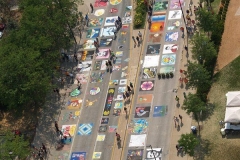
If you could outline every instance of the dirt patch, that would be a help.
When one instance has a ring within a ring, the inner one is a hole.
[[[238,10],[240,6],[240,1],[238,0],[231,0],[229,4],[229,5],[226,17],[224,31],[222,38],[222,42],[218,55],[216,70],[217,71],[221,70],[221,69],[234,60],[234,59],[240,55],[240,32],[239,28],[240,24],[240,13],[239,15],[235,15]]]

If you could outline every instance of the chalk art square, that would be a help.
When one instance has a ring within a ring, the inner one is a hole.
[[[182,7],[184,6],[184,0],[180,0],[180,2],[179,4],[179,0],[171,0],[170,3],[170,9],[181,9],[180,3],[181,3]]]
[[[107,130],[107,125],[102,125],[104,126],[99,126],[99,132],[106,132]]]
[[[83,44],[83,49],[95,49],[94,42],[94,40],[92,39],[88,39],[90,40],[85,40]]]
[[[127,83],[127,79],[121,79],[119,85],[126,85]]]
[[[180,25],[181,25],[181,21],[179,20],[171,20],[173,21],[168,21],[167,28],[167,30],[172,30],[179,29]]]
[[[120,101],[123,100],[123,95],[117,95],[116,99],[114,99]]]
[[[161,40],[162,34],[160,33],[157,33],[153,34],[149,34],[148,41],[148,43],[159,43]]]
[[[123,55],[123,51],[116,51],[115,56],[118,57],[122,57]]]
[[[157,73],[157,68],[143,68],[143,73],[142,78],[144,79],[155,78]]]
[[[165,40],[166,42],[170,42],[177,41],[179,36],[179,33],[177,32],[167,32],[165,36]]]
[[[164,67],[161,67],[160,69],[160,73],[166,73],[175,72],[175,70],[174,66],[168,66]]]
[[[158,32],[163,31],[164,27],[164,24],[166,23],[162,22],[153,22],[151,25],[150,32]]]
[[[182,14],[181,10],[171,10],[173,11],[169,11],[168,20],[177,19],[181,19],[182,15]]]
[[[166,113],[166,106],[155,106],[154,109],[153,117],[161,117],[165,115]]]
[[[137,149],[139,150],[128,150],[127,159],[128,160],[142,160],[143,156],[143,150],[141,149]]]
[[[101,120],[101,124],[108,124],[109,120],[109,118],[102,118]]]
[[[109,126],[108,132],[112,133],[117,131],[117,126]]]
[[[161,2],[155,2],[155,4],[153,6],[153,12],[166,11],[168,7],[168,1],[165,1]]]
[[[112,16],[114,17],[106,17],[105,23],[104,26],[111,26],[115,25],[115,21],[119,18],[116,16]]]
[[[114,109],[113,112],[114,117],[115,116],[119,116],[121,113],[121,109]]]
[[[122,58],[117,57],[115,62],[116,64],[120,64],[122,60]]]
[[[163,55],[161,61],[161,65],[174,65],[176,61],[176,55],[174,54],[170,54],[166,55]]]
[[[138,135],[131,135],[129,145],[129,147],[141,147],[145,146],[146,140],[146,134],[142,134]]]
[[[151,17],[152,22],[165,21],[166,17],[165,15],[155,15]]]
[[[111,47],[113,39],[111,38],[103,38],[105,39],[101,39],[100,43],[100,47]]]
[[[110,55],[109,50],[110,49],[99,49],[99,52],[95,53],[97,54],[96,59],[105,59],[109,58]]]
[[[132,17],[130,16],[128,17],[123,17],[122,20],[122,24],[128,24],[132,23]]]
[[[147,119],[133,119],[128,125],[128,129],[131,133],[136,134],[142,134],[147,133],[148,122]]]
[[[153,91],[154,87],[154,82],[156,81],[152,80],[147,80],[149,81],[141,81],[140,86],[139,92],[140,91]]]
[[[110,80],[109,83],[109,85],[117,85],[119,81],[120,80]]]
[[[98,135],[97,137],[97,141],[104,141],[106,136],[107,135]]]
[[[164,45],[163,48],[163,54],[176,53],[178,50],[178,45],[176,44],[166,44],[168,45]]]
[[[93,126],[93,123],[89,123],[85,124],[79,124],[78,130],[77,133],[79,135],[91,135]]]
[[[92,158],[93,159],[100,159],[101,157],[102,152],[94,152]]]
[[[86,38],[95,38],[99,36],[100,32],[100,28],[96,28],[92,29],[88,29],[86,32]]]
[[[106,27],[101,29],[101,37],[105,37],[114,36],[114,32],[117,30],[115,26],[111,27]]]
[[[124,93],[126,91],[126,87],[119,87],[118,89],[118,93]]]
[[[158,160],[162,160],[162,149],[160,148],[152,148],[150,149],[146,149],[146,160],[154,160],[152,159]]]
[[[143,118],[149,117],[150,111],[150,106],[145,106],[147,107],[136,107],[135,110],[135,114],[134,118],[142,118],[145,117]]]
[[[89,27],[100,27],[102,25],[103,21],[104,18],[97,18],[93,19],[90,19],[88,23]]]
[[[116,101],[114,108],[117,109],[122,109],[123,105],[123,102],[119,101],[117,103]]]
[[[121,70],[121,65],[113,65],[113,71],[117,71]]]
[[[162,45],[158,44],[150,44],[152,45],[148,45],[146,54],[154,55],[158,55],[160,52],[160,46]]]

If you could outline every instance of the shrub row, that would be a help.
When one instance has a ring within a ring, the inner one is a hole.
[[[144,28],[145,22],[146,20],[147,6],[145,5],[143,0],[137,0],[136,4],[137,4],[136,6],[134,18],[134,29],[137,29]]]

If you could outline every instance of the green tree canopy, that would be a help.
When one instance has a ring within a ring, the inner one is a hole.
[[[190,62],[188,63],[187,74],[188,82],[188,86],[198,88],[202,88],[202,91],[204,91],[204,89],[208,89],[211,83],[210,78],[211,78],[210,74],[202,65],[195,62],[194,63]]]
[[[199,143],[199,140],[192,134],[182,134],[179,140],[178,139],[179,146],[182,146],[184,151],[190,156],[192,156],[190,157],[194,156],[194,151],[196,147]]]
[[[204,65],[204,64],[212,61],[217,56],[217,52],[215,48],[213,43],[211,42],[210,41],[208,37],[203,34],[195,34],[192,39],[191,42],[193,44],[192,47],[192,55],[193,59],[197,60],[199,63]]]
[[[6,134],[6,136],[2,136],[0,140],[0,159],[12,159],[18,156],[19,159],[23,159],[27,157],[29,153],[29,142],[24,140],[23,136],[16,135],[12,132],[8,131]],[[11,156],[9,153],[10,151],[12,154]]]
[[[213,31],[215,26],[216,20],[216,16],[214,15],[210,12],[209,12],[205,9],[200,9],[197,13],[196,20],[198,21],[197,25],[203,30],[205,31],[203,32],[208,32],[208,33]]]

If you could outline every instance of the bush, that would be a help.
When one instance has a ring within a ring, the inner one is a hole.
[[[137,5],[135,11],[134,19],[133,24],[134,22],[134,28],[137,29],[144,28],[145,23],[146,19],[146,7],[144,3],[145,2],[141,0],[137,0]]]

